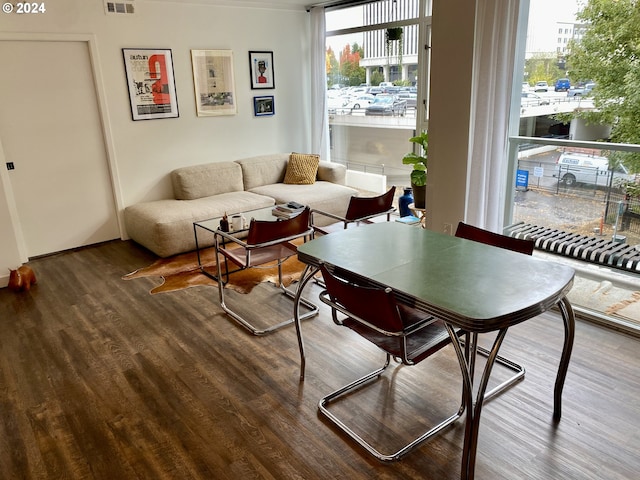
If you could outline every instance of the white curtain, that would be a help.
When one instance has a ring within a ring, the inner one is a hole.
[[[325,54],[326,49],[325,32],[325,13],[323,7],[314,7],[310,9],[311,21],[311,97],[312,119],[311,123],[312,133],[311,139],[312,152],[320,154],[321,159],[326,160],[330,160],[329,151],[329,137],[328,118],[326,102],[326,77]]]
[[[465,218],[468,223],[497,232],[501,232],[505,205],[505,185],[508,168],[507,161],[507,141],[509,122],[509,114],[514,71],[514,61],[520,0],[477,0],[477,5],[473,87],[472,96],[473,107],[471,119],[471,143],[468,176],[468,192]]]

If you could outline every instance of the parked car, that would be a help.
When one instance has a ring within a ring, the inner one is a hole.
[[[528,92],[521,92],[521,106],[532,106],[549,105],[551,101],[547,98],[544,98],[534,93]]]
[[[545,81],[540,81],[536,83],[534,87],[534,92],[548,92],[549,86],[548,88],[548,83]]]
[[[417,102],[417,95],[418,94],[407,91],[401,91],[397,96],[399,97],[398,98],[406,100],[407,104],[407,108],[416,108]]]
[[[397,94],[400,92],[401,88],[397,86],[386,86],[388,87],[383,87],[383,92],[387,94]]]
[[[367,93],[370,87],[365,87],[359,86],[357,87],[351,87],[348,92],[348,95],[353,97],[354,96]]]
[[[570,88],[567,92],[567,97],[583,96],[588,96],[595,87],[595,83],[591,82],[582,86],[578,86]]]
[[[527,92],[531,90],[531,86],[530,85],[528,82],[523,82],[522,85],[522,92]]]
[[[556,81],[555,86],[554,88],[556,92],[567,91],[571,88],[570,81],[568,78],[561,78]]]
[[[338,114],[342,113],[342,110],[347,102],[347,98],[342,96],[333,96],[327,95],[327,108],[329,114]]]
[[[607,157],[594,156],[572,153],[562,153],[557,161],[558,171],[552,176],[559,178],[561,183],[568,187],[572,187],[579,183],[589,185],[599,185],[604,186],[609,185],[609,177],[613,174],[613,180],[614,184],[622,181],[635,181],[635,176],[630,174],[624,165],[620,164],[615,167],[613,173],[609,169],[609,161]]]
[[[401,92],[408,92],[417,94],[417,87],[415,86],[404,86],[400,87],[400,89]]]
[[[389,115],[393,116],[397,115],[404,116],[406,112],[407,106],[406,100],[398,98],[396,95],[391,95],[379,94],[374,100],[365,110],[365,115]]]
[[[376,97],[370,94],[363,94],[355,97],[351,97],[351,99],[343,105],[337,109],[337,113],[348,114],[353,113],[354,110],[364,109],[371,104]]]

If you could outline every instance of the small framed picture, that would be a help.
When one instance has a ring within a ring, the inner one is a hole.
[[[273,52],[269,51],[250,51],[249,54],[251,81],[251,89],[271,89],[275,88],[273,61]]]
[[[258,97],[254,97],[254,112],[255,116],[269,116],[274,115],[275,111],[274,104],[274,96],[260,96]]]

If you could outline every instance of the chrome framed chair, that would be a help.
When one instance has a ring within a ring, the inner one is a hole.
[[[277,265],[278,273],[278,286],[282,293],[293,299],[297,293],[284,287],[282,275],[282,264],[289,258],[297,254],[297,247],[292,241],[300,238],[311,237],[313,231],[309,224],[310,212],[308,206],[302,213],[290,219],[274,221],[267,221],[251,220],[246,238],[241,239],[229,233],[217,232],[215,236],[215,244],[217,267],[217,277],[220,305],[227,314],[239,324],[254,335],[263,335],[271,332],[293,323],[293,317],[264,329],[257,328],[240,314],[233,310],[227,305],[224,286],[228,281],[230,275],[236,272],[252,268],[272,268]],[[301,315],[300,319],[310,318],[318,313],[318,307],[306,299],[301,298],[301,303],[310,310]],[[228,262],[232,262],[237,268],[230,272],[228,268]],[[224,258],[225,272],[222,272],[220,257]],[[235,248],[227,248],[230,244],[239,246]]]
[[[465,407],[462,399],[459,409],[454,413],[393,453],[383,453],[370,442],[366,440],[328,409],[328,405],[343,396],[365,385],[370,380],[380,376],[390,364],[391,357],[405,365],[416,365],[452,342],[444,322],[398,302],[392,290],[363,285],[355,278],[344,272],[330,272],[326,265],[321,264],[320,268],[326,288],[320,294],[320,300],[331,307],[333,323],[349,328],[385,352],[386,358],[384,365],[322,398],[318,405],[319,410],[329,421],[361,446],[370,454],[382,461],[395,461],[407,454],[457,420],[464,413]]]
[[[386,214],[386,220],[390,222],[390,216],[395,210],[393,203],[396,187],[392,186],[386,193],[373,197],[351,197],[346,213],[344,217],[320,210],[316,209],[311,210],[311,224],[314,229],[315,234],[324,235],[336,231],[354,226],[360,223],[372,223],[372,219]],[[315,221],[317,215],[333,219],[335,222],[327,226],[318,226]]]
[[[474,241],[528,255],[532,255],[535,243],[533,240],[522,239],[503,235],[470,225],[460,221],[456,230],[455,236],[461,238]],[[484,398],[485,402],[519,381],[523,380],[525,375],[525,368],[518,364],[504,357],[497,355],[496,361],[515,373],[506,380],[485,393]],[[485,348],[478,345],[478,333],[470,334],[466,334],[467,341],[465,343],[466,353],[470,363],[470,371],[473,378],[475,356],[474,350],[486,357],[491,353]]]
[[[499,234],[461,222],[459,222],[456,231],[455,236],[506,249],[514,251],[528,255],[532,255],[535,244],[533,240],[517,238]]]

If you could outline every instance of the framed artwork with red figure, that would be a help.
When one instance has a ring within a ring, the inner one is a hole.
[[[133,121],[140,120],[179,117],[171,49],[132,49],[122,48]]]
[[[250,51],[249,54],[251,81],[251,89],[274,89],[275,87],[273,61],[273,52],[269,51]]]

